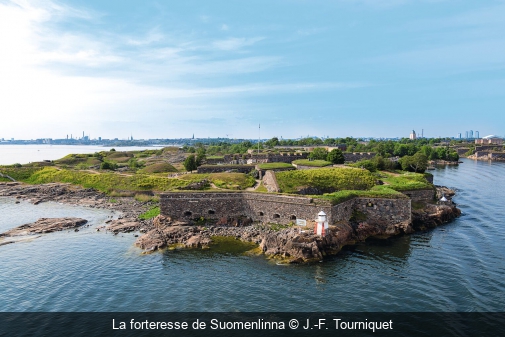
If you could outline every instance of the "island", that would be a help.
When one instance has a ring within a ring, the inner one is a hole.
[[[433,176],[425,171],[429,165],[426,145],[419,145],[415,154],[384,158],[375,152],[347,152],[339,146],[324,146],[289,148],[270,147],[257,150],[246,144],[243,153],[212,153],[212,146],[186,147],[169,147],[157,150],[133,151],[106,151],[88,155],[71,154],[60,160],[0,167],[0,195],[29,201],[35,204],[47,201],[54,201],[90,207],[107,208],[119,212],[120,216],[95,229],[114,234],[139,231],[141,235],[134,244],[148,254],[160,249],[207,248],[216,240],[223,237],[255,243],[255,252],[285,263],[300,263],[323,260],[325,256],[337,254],[343,247],[371,238],[386,238],[428,229],[451,221],[460,215],[460,211],[452,201],[453,190],[433,184]],[[45,219],[38,222],[36,233],[49,233],[38,225],[55,222]],[[447,159],[454,158],[453,153],[445,148]],[[9,233],[21,233],[24,226]],[[85,219],[79,219],[75,226],[85,223]]]

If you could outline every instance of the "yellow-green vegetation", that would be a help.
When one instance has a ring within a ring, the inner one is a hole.
[[[240,173],[213,173],[208,175],[208,179],[218,187],[221,188],[238,190],[242,190],[249,187],[253,187],[256,183],[254,178],[246,174]]]
[[[211,251],[215,253],[230,254],[244,254],[254,249],[258,246],[251,242],[247,242],[239,240],[233,237],[223,236],[212,236],[211,238],[212,242],[210,244]]]
[[[142,169],[137,172],[142,173],[151,174],[154,173],[162,173],[179,172],[171,164],[167,163],[154,163],[156,164],[149,165]]]
[[[267,189],[264,185],[262,181],[258,187],[255,191],[257,192],[261,192],[265,193],[269,191]]]
[[[376,180],[372,174],[367,170],[344,168],[323,168],[319,169],[276,172],[276,176],[279,186],[283,193],[296,193],[301,189],[307,187],[314,187],[324,191],[332,190],[336,191],[345,190],[369,190],[374,186]]]
[[[21,165],[17,164],[19,165],[1,166],[0,167],[0,173],[7,175],[18,181],[25,181],[30,178],[31,175],[42,169],[39,167],[24,167],[26,166],[21,167]],[[0,181],[12,181],[6,178],[0,178]]]
[[[234,173],[220,172],[222,173],[200,174],[186,174],[178,177],[178,179],[185,181],[189,183],[198,182],[204,179],[208,180],[215,185],[220,188],[228,189],[241,190],[255,185],[255,179],[247,174],[241,173]]]
[[[286,168],[294,168],[293,165],[292,165],[288,163],[263,163],[258,165],[259,168],[264,170],[268,170]]]
[[[139,174],[133,175],[124,175],[113,173],[93,173],[82,171],[59,169],[52,167],[48,167],[41,170],[37,171],[28,178],[26,182],[34,184],[57,182],[66,182],[80,185],[86,188],[93,188],[105,192],[111,192],[115,190],[134,191],[151,190],[162,191],[166,191],[181,187],[187,186],[189,181],[175,178],[166,178]]]
[[[155,195],[141,194],[137,193],[134,197],[137,201],[146,202],[159,202],[160,198],[160,197]]]
[[[398,175],[389,174],[382,172],[381,176],[381,180],[388,184],[389,187],[395,190],[400,191],[412,190],[425,189],[432,189],[435,187],[427,181],[424,174],[418,173],[413,173],[409,172]]]
[[[312,160],[304,159],[300,159],[292,162],[294,164],[303,166],[318,167],[323,167],[332,165],[332,163],[324,160]]]
[[[337,204],[357,197],[372,198],[404,199],[408,198],[407,196],[399,192],[385,186],[375,186],[369,190],[343,190],[332,193],[316,196],[313,197],[329,200],[333,204]]]
[[[157,206],[150,209],[144,213],[140,214],[138,217],[141,219],[147,220],[155,217],[159,215],[160,213],[160,208]]]

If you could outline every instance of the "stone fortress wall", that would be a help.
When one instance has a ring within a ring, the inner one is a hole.
[[[245,216],[257,222],[286,224],[301,219],[307,220],[307,224],[313,222],[321,210],[326,213],[330,224],[349,220],[355,211],[365,214],[368,220],[385,221],[393,224],[411,221],[411,200],[407,198],[401,199],[355,198],[336,205],[324,200],[305,197],[247,192],[173,192],[161,194],[160,202],[161,214],[177,219],[187,220],[197,218],[216,219]]]

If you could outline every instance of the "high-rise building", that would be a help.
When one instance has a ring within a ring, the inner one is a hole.
[[[412,132],[409,137],[411,140],[415,140],[417,138],[416,135],[415,130],[412,130]]]

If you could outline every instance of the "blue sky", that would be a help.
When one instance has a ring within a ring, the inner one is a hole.
[[[483,135],[505,133],[505,1],[421,0],[363,0],[195,1],[64,1],[0,0],[0,138],[64,138],[67,134],[82,135],[83,130],[92,137],[178,138],[201,137],[257,138],[260,122],[262,138],[312,136],[397,137],[408,136],[412,128],[428,137],[453,136],[471,129]]]

